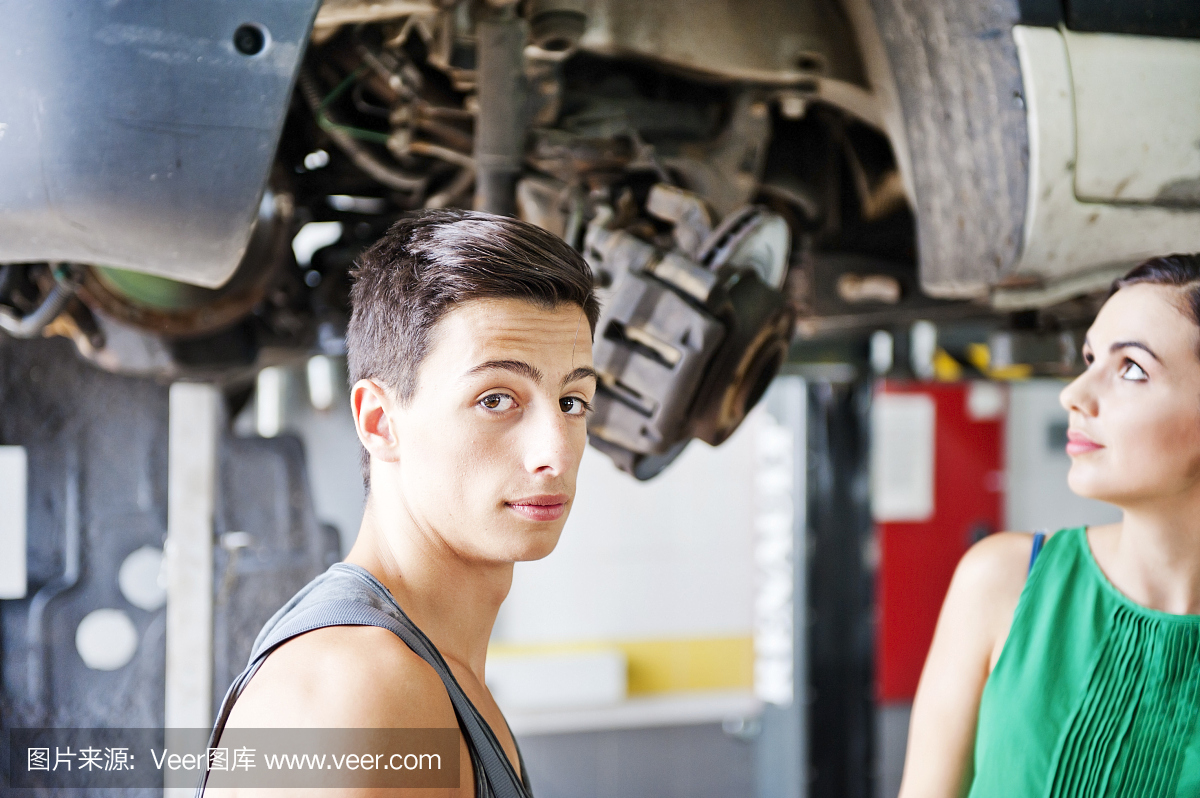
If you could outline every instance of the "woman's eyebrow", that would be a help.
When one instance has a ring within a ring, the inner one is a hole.
[[[1135,348],[1143,350],[1158,362],[1162,363],[1160,359],[1147,345],[1137,341],[1119,341],[1113,343],[1110,347],[1110,353],[1115,353],[1120,350],[1126,348]]]

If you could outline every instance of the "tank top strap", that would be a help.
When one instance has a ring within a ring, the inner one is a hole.
[[[475,794],[479,798],[530,798],[525,764],[518,748],[518,758],[521,774],[517,774],[490,726],[462,689],[440,653],[429,639],[402,611],[382,585],[364,569],[340,562],[334,568],[350,569],[386,602],[384,609],[354,598],[336,597],[339,591],[327,582],[307,588],[269,622],[256,641],[248,665],[229,687],[223,700],[208,743],[209,748],[216,747],[237,699],[270,653],[289,640],[307,632],[331,626],[375,626],[389,630],[433,668],[446,687],[467,745],[475,775]],[[202,798],[208,777],[205,771],[197,788],[195,798]],[[332,569],[319,579],[338,578]]]
[[[1046,530],[1040,529],[1033,533],[1031,553],[1028,567],[1027,574],[1032,573],[1034,565],[1044,545],[1047,535]]]

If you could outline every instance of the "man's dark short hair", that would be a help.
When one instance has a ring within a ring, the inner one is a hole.
[[[575,250],[559,238],[531,224],[512,218],[452,209],[417,212],[402,219],[360,257],[352,271],[351,316],[347,333],[349,382],[372,378],[387,387],[401,404],[410,400],[417,388],[417,372],[429,350],[431,329],[445,314],[463,302],[480,299],[519,298],[550,310],[568,303],[582,308],[593,336],[600,311],[590,267]],[[363,451],[364,481],[368,476],[369,456]]]

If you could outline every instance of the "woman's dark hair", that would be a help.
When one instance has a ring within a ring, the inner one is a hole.
[[[1179,288],[1181,309],[1200,327],[1200,253],[1194,254],[1175,254],[1148,259],[1134,268],[1124,276],[1114,281],[1110,296],[1122,288],[1137,284],[1151,284]]]

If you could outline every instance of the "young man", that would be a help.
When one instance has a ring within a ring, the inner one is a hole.
[[[554,549],[569,512],[586,437],[585,421],[596,386],[591,343],[598,310],[589,267],[567,244],[538,228],[513,219],[442,209],[402,219],[361,258],[354,272],[353,312],[347,336],[354,422],[363,445],[368,496],[360,534],[347,558],[308,586],[270,621],[256,643],[251,666],[226,697],[227,728],[462,728],[457,789],[405,789],[405,796],[521,795],[526,790],[517,746],[484,681],[487,644],[497,613],[510,588],[514,562],[543,558]],[[406,616],[419,631],[413,648],[387,628],[369,625],[326,625],[330,600],[366,607],[397,621]],[[496,761],[483,773],[489,755],[515,774],[516,786],[495,783]],[[421,632],[441,655],[419,655]],[[461,700],[452,704],[455,681],[477,714]]]

